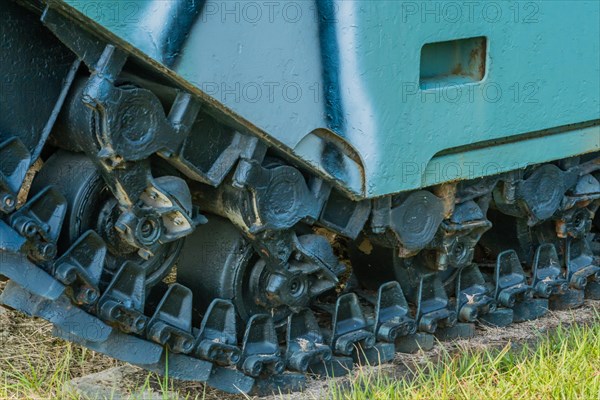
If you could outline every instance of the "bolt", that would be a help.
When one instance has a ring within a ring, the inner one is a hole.
[[[37,246],[37,250],[40,256],[43,260],[48,260],[52,259],[56,256],[57,252],[57,250],[56,246],[52,243],[46,243]]]
[[[134,322],[134,326],[136,330],[136,332],[140,332],[144,329],[146,325],[146,321],[144,317],[142,316],[138,317],[137,317]]]
[[[89,288],[85,290],[85,299],[86,299],[88,304],[90,304],[96,301],[98,297],[98,293],[96,290]]]
[[[284,372],[285,368],[285,364],[281,361],[277,361],[274,365],[274,371],[276,374],[280,374]]]
[[[568,289],[568,284],[565,282],[560,285],[560,293],[565,293]]]
[[[182,339],[181,343],[181,347],[184,353],[187,353],[191,351],[193,347],[194,344],[193,341],[192,341],[188,339]]]
[[[72,285],[75,281],[77,277],[76,273],[75,273],[74,269],[69,269],[64,274],[62,278],[63,283],[67,285]]]
[[[229,361],[233,364],[237,364],[239,361],[241,357],[240,353],[237,351],[231,351],[233,352],[229,353]]]
[[[16,204],[15,198],[11,194],[7,193],[2,197],[2,205],[3,205],[2,209],[6,212],[11,212],[14,208]]]
[[[122,312],[118,307],[115,307],[111,309],[110,312],[109,316],[112,318],[110,319],[119,320],[123,317],[123,313]]]
[[[151,221],[147,220],[145,220],[142,224],[141,228],[141,232],[144,237],[146,238],[150,236],[153,232],[153,225]]]

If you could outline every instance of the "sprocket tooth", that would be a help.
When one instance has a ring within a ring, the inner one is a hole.
[[[101,237],[93,231],[90,230],[85,233],[67,250],[65,254],[56,261],[53,268],[53,275],[61,282],[72,289],[72,298],[75,303],[80,305],[96,303],[100,295],[100,291],[99,286],[104,264],[107,249],[105,244]]]
[[[267,375],[275,375],[282,374],[285,369],[285,364],[281,356],[274,324],[270,316],[263,314],[258,314],[251,317],[247,324],[246,330],[244,335],[242,351],[242,357],[238,365],[243,372],[252,377],[259,377]]]
[[[332,352],[330,347],[325,344],[325,341],[315,316],[309,309],[305,309],[288,317],[287,334],[286,363],[289,369],[301,372],[305,372],[309,369],[311,365],[330,362],[332,358]]]
[[[375,322],[373,330],[378,340],[389,343],[393,343],[400,337],[416,333],[416,322],[410,317],[408,304],[398,281],[391,281],[383,284],[379,287],[375,313]]]
[[[428,333],[434,333],[438,327],[446,328],[455,325],[457,321],[457,316],[455,311],[450,309],[447,295],[442,282],[437,273],[425,274],[420,277],[417,295],[417,320],[419,330]]]
[[[332,350],[337,354],[344,356],[352,356],[355,351],[360,348],[365,349],[372,348],[375,344],[376,340],[365,318],[359,303],[358,297],[353,293],[349,293],[338,297],[333,317],[331,338],[330,345]]]
[[[97,308],[99,316],[110,324],[115,324],[123,331],[127,333],[140,333],[146,328],[147,322],[147,318],[143,313],[145,302],[145,297],[146,287],[145,280],[146,274],[143,268],[139,265],[128,261],[123,264],[98,302]]]
[[[215,299],[210,304],[202,321],[200,330],[196,338],[195,353],[196,356],[223,366],[234,365],[238,363],[241,357],[241,351],[237,345],[237,327],[235,307],[231,301],[220,299]]]
[[[155,342],[167,347],[169,350],[175,353],[188,353],[192,351],[194,346],[194,338],[192,334],[192,314],[193,304],[192,293],[190,289],[180,284],[175,283],[170,286],[160,302],[154,314],[147,324],[147,337]]]

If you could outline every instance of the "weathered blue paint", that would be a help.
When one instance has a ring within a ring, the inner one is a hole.
[[[67,13],[98,23],[90,25],[125,46],[133,54],[152,63],[235,122],[317,168],[357,197],[373,197],[452,180],[479,176],[600,149],[600,3],[596,1],[463,2],[365,1],[307,1],[282,3],[173,1],[104,1],[66,0],[52,2],[63,6]],[[440,59],[421,57],[423,45],[483,37],[485,44],[465,57],[465,51],[440,51]],[[322,139],[331,136],[354,150],[341,153]],[[443,171],[458,163],[462,168],[452,175],[435,174],[436,162]],[[586,129],[548,129],[593,121]],[[499,167],[485,169],[491,161]],[[510,137],[511,143],[496,144]]]

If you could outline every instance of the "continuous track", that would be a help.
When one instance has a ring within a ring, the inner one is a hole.
[[[358,364],[389,362],[396,353],[431,348],[434,340],[473,336],[476,322],[498,326],[539,318],[550,309],[578,308],[586,298],[600,299],[600,277],[597,209],[600,204],[600,153],[590,153],[477,179],[448,183],[359,202],[347,197],[338,187],[278,148],[258,139],[233,122],[217,118],[201,101],[166,79],[155,79],[123,50],[95,36],[49,7],[42,15],[41,36],[50,31],[58,38],[36,51],[36,42],[24,47],[34,53],[53,46],[61,53],[53,72],[65,74],[53,83],[52,105],[43,133],[35,137],[16,125],[12,136],[0,143],[0,276],[9,280],[0,298],[0,304],[52,322],[55,335],[110,356],[174,378],[202,382],[226,392],[262,394],[301,390],[308,374],[341,376]],[[331,145],[320,154],[328,162],[344,161],[342,150]],[[13,4],[12,16],[34,26],[38,20]],[[28,190],[27,172],[38,158],[44,163]],[[25,205],[17,206],[17,194],[28,195]],[[24,36],[7,28],[7,35],[22,41]]]

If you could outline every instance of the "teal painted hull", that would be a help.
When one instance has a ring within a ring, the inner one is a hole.
[[[229,2],[207,2],[196,17],[182,23],[181,3],[174,1],[133,1],[125,3],[69,0],[57,2],[64,12],[84,21],[92,29],[103,33],[208,103],[222,118],[284,150],[300,163],[308,164],[355,198],[375,197],[459,179],[474,178],[600,149],[600,3],[595,1],[557,1],[482,3],[375,1],[293,2],[268,6],[261,3]],[[325,155],[330,144],[339,149],[334,163]]]

